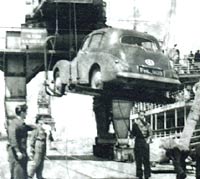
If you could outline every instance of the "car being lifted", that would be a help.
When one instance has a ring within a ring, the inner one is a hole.
[[[71,61],[67,59],[59,60],[53,68],[53,74],[55,89],[56,93],[63,94],[68,90],[70,90],[77,85],[110,92],[119,91],[125,94],[129,93],[135,94],[136,90],[138,94],[154,94],[158,92],[163,94],[167,91],[174,90],[180,83],[177,75],[170,64],[168,57],[163,54],[156,38],[146,33],[136,32],[138,31],[113,28],[104,28],[102,29],[96,30],[87,35],[75,58]]]

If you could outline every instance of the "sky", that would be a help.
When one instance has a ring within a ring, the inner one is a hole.
[[[170,30],[171,37],[169,41],[167,47],[172,48],[174,44],[178,44],[178,48],[180,49],[181,55],[188,54],[190,50],[197,51],[195,50],[200,49],[200,45],[197,39],[199,35],[200,29],[200,23],[198,23],[200,15],[199,14],[200,0],[176,0],[176,9],[175,16],[173,16],[171,21],[171,25],[169,25],[168,16],[169,18],[169,12],[171,5],[171,0],[111,0],[107,0],[107,5],[108,5],[107,9],[108,21],[112,26],[116,26],[124,28],[133,28],[133,23],[131,23],[131,18],[133,21],[133,10],[134,8],[133,3],[135,3],[136,8],[139,12],[140,17],[138,19],[141,21],[136,30],[148,32],[156,37],[160,40],[162,40],[164,35]],[[157,28],[156,24],[161,26],[161,29]],[[119,21],[119,19],[128,20],[130,21]]]
[[[25,0],[2,0],[0,3],[0,27],[20,27],[20,24],[24,22],[26,10]]]

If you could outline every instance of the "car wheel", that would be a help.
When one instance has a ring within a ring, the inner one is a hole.
[[[91,81],[91,88],[96,89],[103,89],[103,85],[101,72],[100,69],[97,69],[92,72]]]
[[[54,81],[54,89],[55,93],[60,94],[58,95],[63,95],[65,92],[65,86],[67,85],[65,85],[61,82],[60,73],[59,71],[56,71]]]

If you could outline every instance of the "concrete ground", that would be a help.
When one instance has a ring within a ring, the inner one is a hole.
[[[93,156],[91,151],[91,146],[87,145],[83,146],[83,141],[79,142],[73,141],[64,142],[60,141],[53,144],[57,149],[47,151],[47,157],[45,161],[44,173],[44,177],[48,179],[90,179],[88,178],[103,179],[113,178],[120,179],[136,179],[135,172],[135,163],[127,163],[105,160]],[[1,151],[0,160],[0,179],[9,179],[10,177],[9,170],[9,166],[7,160],[6,141],[0,141],[0,153]],[[152,173],[151,179],[175,179],[176,177],[174,173]],[[190,170],[191,171],[187,178],[190,179],[194,179],[194,171]],[[32,164],[29,162],[29,166]]]

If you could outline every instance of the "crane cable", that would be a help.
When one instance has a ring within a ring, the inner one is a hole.
[[[77,23],[76,19],[77,21],[76,16],[76,8],[75,4],[73,4],[74,16],[74,29],[75,43],[75,50],[76,54],[78,50],[77,47],[78,49],[77,40]]]
[[[57,39],[58,33],[58,27],[59,23],[58,18],[58,4],[56,1],[56,27],[54,35],[48,36],[47,37],[44,44],[45,44],[44,47],[44,61],[45,75],[45,79],[46,81],[50,80],[48,78],[48,72],[51,66],[53,60],[53,56],[55,51],[55,47]],[[50,58],[49,63],[48,65],[48,61],[47,48],[48,42],[49,42],[52,48],[52,52]]]
[[[69,10],[68,8],[69,12],[69,54],[68,52],[69,57],[69,61],[71,61],[71,54],[72,42],[71,37],[72,33],[71,24],[72,26],[71,21],[72,21],[71,18],[71,4],[69,4]],[[69,69],[69,82],[73,81],[72,80],[72,67],[70,62]]]
[[[58,4],[56,1],[56,17],[55,22],[56,20],[55,24],[56,22],[56,27],[54,35],[56,37],[52,40],[54,41],[50,41],[51,45],[53,51],[55,51],[55,47],[57,39],[58,33],[59,35],[58,30],[59,23],[58,16]],[[51,66],[53,59],[53,53],[51,53],[50,60],[50,62],[47,70],[49,70]]]
[[[75,46],[75,51],[77,55],[78,50],[78,46],[77,31],[77,26],[76,11],[76,6],[77,5],[73,4],[74,19],[74,32]],[[78,65],[78,60],[76,66],[77,76],[77,80],[79,80],[80,79]]]
[[[56,53],[55,50],[56,45],[58,36],[59,34],[59,23],[58,14],[59,16],[58,11],[58,4],[56,1],[55,16],[56,16],[55,21],[55,30],[54,35],[48,36],[47,37],[45,41],[44,54],[44,59],[45,75],[45,85],[46,85],[45,89],[48,95],[55,96],[59,96],[60,98],[60,94],[55,94],[52,90],[51,88],[50,90],[48,83],[49,83],[48,80],[49,80],[48,77],[48,72],[50,69],[52,65],[53,59],[54,54]],[[49,62],[48,64],[47,46],[49,42],[52,52],[50,53]]]

